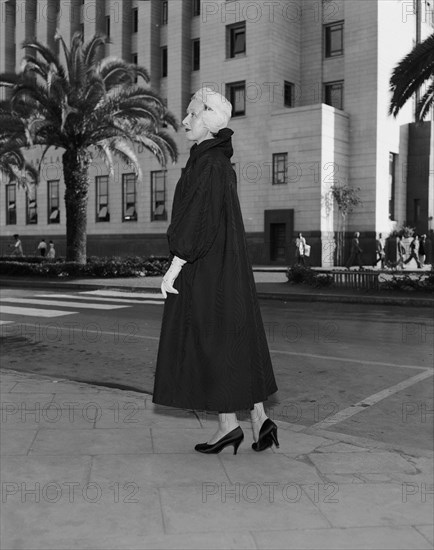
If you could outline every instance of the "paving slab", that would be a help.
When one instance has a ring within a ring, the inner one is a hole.
[[[317,468],[325,474],[331,473],[346,474],[374,473],[378,474],[382,473],[389,474],[393,472],[408,474],[413,474],[417,473],[416,468],[409,462],[396,453],[386,452],[364,452],[340,453],[311,453],[310,458]]]
[[[215,532],[255,530],[278,530],[285,526],[292,528],[321,528],[330,527],[323,515],[303,492],[292,491],[283,491],[270,492],[270,486],[250,484],[228,485],[211,482],[202,487],[170,488],[160,489],[162,507],[166,532],[173,534],[178,533],[207,533],[210,538]]]
[[[152,442],[149,430],[145,430],[132,428],[126,428],[122,430],[114,429],[88,429],[63,431],[52,429],[42,429],[39,430],[31,448],[31,454],[85,455],[108,454],[139,454],[152,452]]]
[[[432,548],[427,540],[418,534],[413,527],[394,528],[386,527],[372,527],[370,528],[361,528],[300,530],[273,532],[252,533],[258,548],[265,550],[380,550],[420,550]]]

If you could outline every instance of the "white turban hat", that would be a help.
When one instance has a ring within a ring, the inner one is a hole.
[[[209,129],[211,133],[216,134],[220,130],[227,127],[232,113],[232,105],[224,96],[208,87],[203,87],[196,92],[192,98],[201,101],[204,105],[204,110],[202,113],[202,119],[205,126]]]

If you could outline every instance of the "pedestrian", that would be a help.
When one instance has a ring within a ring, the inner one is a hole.
[[[13,248],[13,251],[11,252],[11,256],[23,257],[24,255],[21,241],[18,234],[14,234],[15,243],[8,246]]]
[[[392,267],[397,268],[404,269],[404,262],[406,254],[406,250],[404,245],[402,241],[403,237],[401,236],[397,236],[396,239],[396,246],[397,260],[393,265]]]
[[[56,254],[53,241],[51,240],[50,239],[48,248],[47,257],[49,259],[54,259]]]
[[[233,131],[227,127],[233,107],[226,98],[209,88],[202,88],[193,95],[183,123],[188,141],[193,142],[188,161],[175,190],[171,221],[167,233],[172,262],[163,279],[161,287],[165,302],[157,360],[153,398],[154,403],[178,408],[218,412],[218,429],[205,443],[196,445],[195,450],[202,453],[218,453],[227,446],[233,446],[235,454],[244,437],[235,411],[250,409],[254,442],[252,448],[257,452],[278,444],[276,424],[266,417],[263,403],[277,388],[259,306],[236,187],[236,176],[230,160],[233,154],[231,138]]]
[[[381,269],[384,269],[385,265],[385,241],[382,236],[382,233],[379,233],[377,238],[376,241],[376,260],[373,266],[374,268],[377,266],[378,262],[382,262],[379,264],[381,265]]]
[[[38,245],[37,250],[39,250],[41,257],[45,257],[47,250],[47,244],[45,241],[45,239],[41,239],[41,240]]]
[[[421,269],[423,266],[424,268],[426,257],[426,238],[427,238],[426,234],[422,234],[419,240],[419,246],[418,257]]]
[[[295,242],[296,250],[296,264],[306,266],[305,259],[305,254],[306,240],[303,236],[301,232],[299,232]]]
[[[409,257],[405,260],[404,264],[408,264],[413,258],[415,260],[418,268],[420,269],[421,267],[421,262],[420,264],[418,253],[419,255],[420,244],[419,240],[418,235],[415,235],[410,244],[410,253]]]
[[[352,239],[351,246],[350,255],[348,260],[346,264],[347,269],[350,269],[355,262],[359,265],[359,269],[364,270],[361,255],[363,251],[360,247],[359,240],[360,234],[359,232],[355,232]]]

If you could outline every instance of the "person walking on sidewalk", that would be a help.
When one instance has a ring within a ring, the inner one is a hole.
[[[23,257],[24,255],[21,241],[18,234],[14,234],[15,243],[8,246],[13,248],[13,251],[11,252],[11,256]]]
[[[302,233],[298,233],[298,235],[295,242],[296,250],[296,264],[306,266],[305,258],[305,254],[306,240],[303,236]]]
[[[37,247],[37,249],[39,252],[41,257],[45,257],[47,250],[47,244],[45,240],[46,239],[41,239]]]
[[[381,265],[381,269],[384,269],[385,265],[385,241],[382,236],[382,233],[379,233],[378,237],[376,240],[376,260],[373,266],[374,268],[377,266],[378,262],[382,262],[379,264]]]
[[[419,260],[419,255],[418,257],[420,246],[419,239],[417,235],[415,235],[410,244],[410,253],[409,257],[405,260],[404,264],[408,264],[413,258],[416,262],[417,266],[417,268],[421,269],[421,264]]]
[[[54,244],[52,240],[50,240],[47,254],[47,258],[50,259],[54,259],[56,254]]]
[[[363,265],[361,255],[363,251],[360,247],[359,242],[360,233],[355,231],[351,244],[351,249],[349,258],[346,264],[347,269],[350,269],[355,262],[359,265],[359,269],[363,269]]]
[[[277,426],[266,415],[263,403],[277,389],[248,253],[245,232],[236,187],[236,176],[230,161],[233,151],[231,139],[233,131],[227,127],[233,107],[226,98],[209,88],[202,88],[194,94],[182,123],[189,141],[194,142],[188,161],[175,190],[171,220],[167,233],[172,262],[162,281],[161,290],[165,301],[157,359],[153,398],[154,403],[178,408],[218,412],[218,429],[206,442],[195,446],[196,451],[207,454],[218,453],[227,446],[233,446],[235,454],[244,437],[235,412],[250,408],[254,441],[252,448],[258,452],[278,443]]]
[[[425,264],[426,256],[426,234],[422,234],[419,240],[419,246],[418,257],[421,269]]]

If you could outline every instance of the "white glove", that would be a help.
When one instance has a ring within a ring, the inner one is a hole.
[[[165,300],[167,297],[167,293],[180,294],[173,286],[173,285],[181,270],[186,261],[174,256],[170,266],[163,278],[161,286],[161,291]]]

